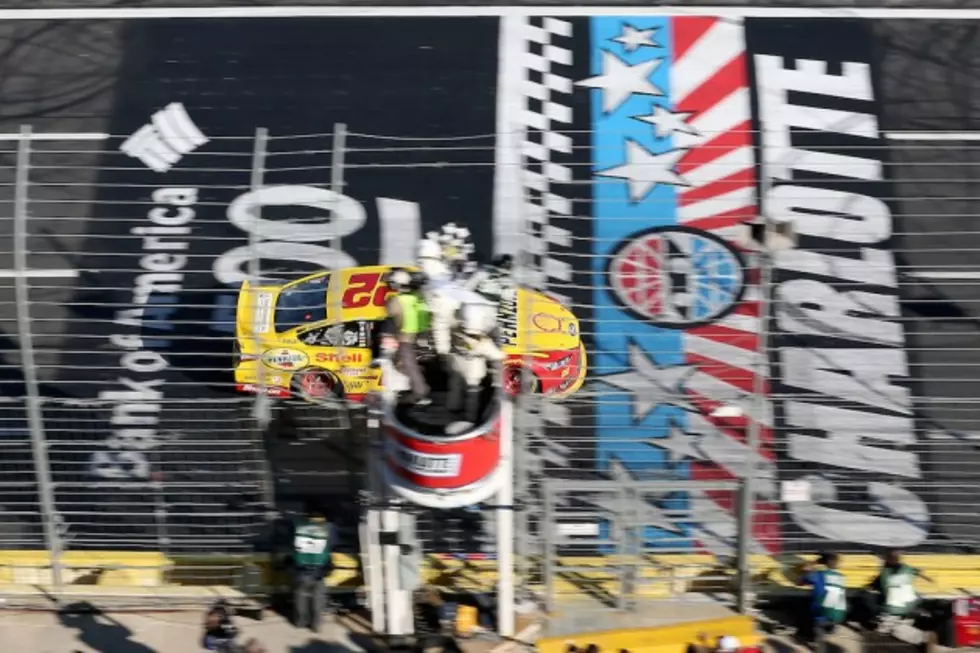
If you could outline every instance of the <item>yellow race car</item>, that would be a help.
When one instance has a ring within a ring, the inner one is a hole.
[[[385,302],[391,291],[383,283],[392,266],[367,266],[317,273],[283,285],[250,286],[247,282],[241,287],[237,304],[235,382],[237,391],[252,393],[264,392],[273,397],[318,401],[331,397],[357,402],[379,386],[381,371],[370,365],[379,352],[380,328],[386,316]],[[542,293],[517,288],[515,293],[500,291],[501,276],[482,293],[500,303],[498,318],[505,355],[503,388],[511,394],[527,391],[565,397],[582,387],[586,371],[586,355],[575,316],[558,301]]]

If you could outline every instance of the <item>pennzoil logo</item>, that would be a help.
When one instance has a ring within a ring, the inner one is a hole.
[[[498,312],[498,321],[500,325],[500,331],[502,344],[507,345],[512,345],[516,344],[518,337],[518,324],[517,295],[516,290],[510,289],[501,295]]]
[[[262,361],[264,365],[270,368],[279,370],[290,371],[300,369],[306,366],[309,362],[309,358],[307,354],[299,350],[284,348],[280,348],[266,351],[262,356]]]

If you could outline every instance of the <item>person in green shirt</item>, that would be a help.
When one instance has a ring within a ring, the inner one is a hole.
[[[798,637],[807,642],[812,642],[832,633],[846,619],[848,608],[845,579],[839,568],[840,559],[837,553],[823,553],[816,562],[822,569],[808,562],[803,566],[802,573],[796,584],[811,587],[809,603],[810,608],[798,631]]]
[[[877,614],[905,618],[911,617],[920,603],[920,599],[914,587],[915,580],[919,577],[931,583],[931,579],[920,570],[904,563],[901,552],[895,549],[891,549],[886,551],[883,557],[883,565],[879,574],[869,585],[869,589],[875,594]]]
[[[396,368],[408,377],[410,385],[410,400],[417,405],[427,405],[431,400],[429,399],[430,389],[418,361],[418,353],[416,344],[420,336],[430,330],[431,322],[431,312],[421,291],[423,280],[419,274],[400,269],[391,271],[386,280],[387,285],[395,293],[386,300],[386,312],[392,334],[396,340],[394,357]]]
[[[293,541],[293,599],[294,625],[302,628],[307,627],[314,631],[318,630],[321,617],[326,607],[326,596],[324,580],[331,570],[331,552],[332,526],[319,511],[307,510],[308,517],[299,519],[296,524]]]

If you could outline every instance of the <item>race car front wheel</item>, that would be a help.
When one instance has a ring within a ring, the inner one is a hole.
[[[522,365],[511,365],[504,368],[503,373],[502,385],[505,392],[510,395],[527,394],[532,394],[538,392],[539,388],[539,382],[536,376],[532,372]]]

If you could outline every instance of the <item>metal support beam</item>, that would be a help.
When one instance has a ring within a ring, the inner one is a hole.
[[[765,380],[768,375],[768,326],[767,321],[769,313],[772,258],[768,248],[763,246],[758,254],[760,270],[760,323],[758,337],[759,346],[752,392],[752,407],[746,437],[749,455],[741,490],[738,494],[738,519],[739,531],[737,541],[736,567],[737,575],[736,609],[743,614],[749,610],[750,596],[749,580],[751,576],[749,557],[753,535],[753,527],[756,477],[759,472],[756,461],[761,441],[761,418],[765,410]]]
[[[253,287],[261,282],[261,255],[259,248],[262,238],[259,230],[262,223],[261,217],[262,205],[256,205],[251,208],[251,216],[254,223],[253,228],[249,229],[248,248],[249,253],[248,266],[249,285]],[[250,190],[254,193],[263,187],[264,181],[265,164],[268,142],[268,129],[259,126],[255,132],[253,147],[252,166],[250,177]],[[258,389],[253,407],[253,415],[261,429],[266,428],[271,420],[271,402],[266,392],[264,366],[260,364],[257,368],[258,375],[257,382]],[[259,337],[256,333],[255,338],[256,349],[259,350]],[[254,295],[247,300],[254,302]]]
[[[275,504],[275,485],[271,462],[265,454],[264,433],[271,421],[272,415],[270,398],[265,391],[265,367],[261,364],[257,366],[258,375],[257,382],[258,389],[252,406],[255,428],[255,443],[260,456],[262,493],[266,520],[271,521],[276,517]],[[252,166],[250,176],[250,192],[255,193],[263,187],[269,137],[267,128],[258,127],[255,132],[253,146]],[[248,276],[250,285],[259,284],[261,277],[261,254],[259,247],[262,240],[260,230],[262,205],[256,205],[251,208],[254,225],[249,231],[249,243]],[[259,336],[255,334],[255,350],[259,350]],[[254,295],[246,300],[254,301]]]
[[[331,172],[330,187],[335,195],[335,203],[344,194],[345,180],[345,156],[347,133],[347,126],[343,123],[335,123],[334,128],[331,152]],[[335,251],[340,252],[342,246],[341,237],[339,231],[335,231],[330,245]],[[331,216],[331,220],[335,221],[335,216]]]
[[[380,540],[380,533],[382,529],[381,510],[376,504],[384,499],[385,492],[379,466],[384,464],[380,425],[382,416],[376,402],[370,402],[367,423],[368,447],[367,461],[368,489],[365,503],[367,507],[362,533],[361,545],[366,557],[365,572],[365,581],[372,618],[372,630],[379,633],[386,632],[387,625],[384,556]]]
[[[509,638],[514,636],[516,628],[515,621],[515,575],[514,552],[515,545],[514,522],[514,459],[513,454],[514,432],[514,401],[510,398],[505,396],[501,404],[500,427],[500,442],[501,452],[500,473],[502,477],[502,484],[497,496],[497,524],[496,539],[498,566],[498,588],[497,599],[498,631],[501,636]]]
[[[544,612],[549,615],[554,611],[555,577],[555,558],[558,554],[555,542],[555,532],[556,522],[553,516],[555,494],[550,483],[546,481],[542,484],[541,491],[543,496],[541,518],[539,525],[540,530],[539,534],[543,541],[542,570],[544,590]]]
[[[28,271],[28,191],[32,132],[30,126],[25,125],[21,127],[17,150],[14,195],[13,248],[14,267],[18,274],[14,278],[19,341],[26,393],[25,401],[38,489],[45,542],[52,559],[52,580],[55,592],[59,594],[62,588],[61,545],[58,534],[56,509],[41,408],[41,398],[35,363],[31,325]]]
[[[344,193],[345,179],[345,153],[347,129],[345,123],[335,123],[333,132],[331,148],[330,183],[330,189],[333,194],[330,219],[331,224],[335,225],[339,224],[338,215],[338,208]],[[338,228],[332,231],[330,248],[339,254],[342,250],[342,237]],[[329,315],[336,316],[341,315],[340,293],[334,293],[336,297],[336,302],[328,307]],[[343,355],[344,344],[341,338],[339,347],[341,355]]]

